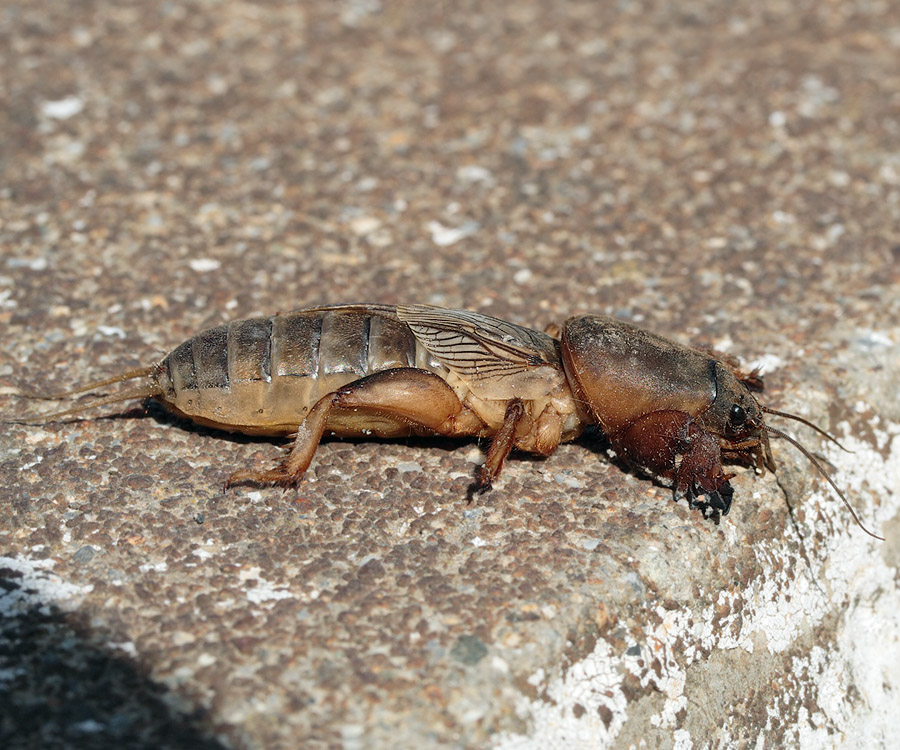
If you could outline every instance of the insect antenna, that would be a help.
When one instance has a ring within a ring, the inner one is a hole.
[[[827,432],[813,423],[799,416],[789,413],[776,410],[760,404],[761,410],[767,413],[795,420],[811,428],[846,452],[850,453],[854,452],[845,447],[835,438]]]
[[[779,430],[766,425],[765,429],[770,434],[785,439],[802,453],[831,486],[847,508],[856,523],[865,533],[874,538],[884,542],[884,538],[868,530],[860,520],[850,503],[836,484],[826,472],[818,461],[807,449],[791,436]],[[770,409],[766,409],[769,413],[782,414]],[[836,440],[823,432],[826,436],[839,445]],[[804,422],[806,421],[798,417],[793,417],[799,421]]]

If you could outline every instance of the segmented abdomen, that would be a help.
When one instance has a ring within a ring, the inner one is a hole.
[[[318,399],[341,386],[378,371],[400,367],[420,367],[440,373],[443,369],[416,340],[408,326],[397,319],[392,306],[346,306],[290,312],[269,317],[240,320],[199,333],[175,349],[162,361],[159,379],[165,393],[159,398],[176,411],[202,423],[253,434],[281,434],[294,431]]]

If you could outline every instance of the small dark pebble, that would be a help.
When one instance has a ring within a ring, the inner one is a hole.
[[[471,635],[463,635],[457,641],[451,649],[450,656],[454,659],[468,665],[473,665],[479,662],[487,653],[487,647],[477,636]]]
[[[84,545],[73,554],[72,561],[79,564],[84,564],[90,562],[96,554],[96,550],[90,545]]]

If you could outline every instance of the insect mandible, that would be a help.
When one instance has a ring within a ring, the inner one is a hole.
[[[636,468],[672,485],[676,499],[686,497],[690,505],[700,501],[726,516],[734,493],[722,461],[752,465],[758,473],[775,470],[769,436],[783,438],[799,449],[833,488],[860,527],[871,536],[882,539],[864,527],[846,498],[809,451],[791,437],[765,423],[764,413],[797,420],[838,442],[806,419],[761,405],[751,391],[763,386],[757,373],[744,374],[726,359],[690,348],[614,318],[590,315],[568,318],[557,337],[482,314],[423,305],[346,304],[317,307],[265,317],[234,321],[194,335],[158,362],[49,398],[65,398],[119,382],[143,379],[145,384],[36,419],[5,421],[35,423],[57,420],[95,407],[138,398],[154,398],[176,414],[203,425],[253,435],[294,436],[288,457],[273,469],[241,469],[229,475],[225,487],[245,483],[298,485],[324,435],[396,437],[418,435],[491,438],[490,445],[475,488],[488,490],[512,449],[546,456],[593,425],[599,426],[617,455]]]

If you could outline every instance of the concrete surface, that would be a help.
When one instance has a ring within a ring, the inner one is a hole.
[[[124,418],[0,429],[0,744],[7,748],[600,748],[887,747],[896,735],[900,700],[900,390],[900,14],[884,2],[558,2],[106,3],[35,0],[0,7],[0,412],[47,408],[11,397],[16,388],[60,389],[153,360],[197,330],[233,318],[336,301],[421,302],[467,307],[539,327],[578,311],[610,312],[697,346],[712,346],[768,368],[766,403],[796,412],[833,431],[854,453],[841,453],[803,426],[772,419],[825,459],[861,517],[888,541],[867,538],[797,450],[777,443],[778,477],[739,474],[733,512],[717,526],[649,481],[625,472],[590,440],[564,447],[547,461],[513,460],[493,492],[467,506],[464,493],[483,454],[478,446],[446,442],[328,443],[299,493],[220,489],[232,468],[273,461],[279,446],[186,427],[156,410],[130,409]]]

